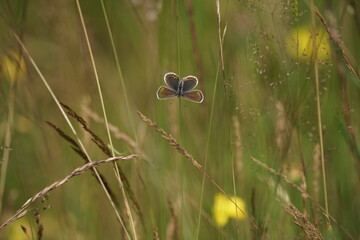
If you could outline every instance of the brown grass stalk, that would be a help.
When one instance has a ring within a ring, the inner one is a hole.
[[[348,86],[347,82],[348,80],[346,74],[345,67],[340,62],[340,58],[339,60],[337,56],[335,56],[335,64],[336,68],[340,81],[340,87],[342,106],[342,112],[345,123],[345,130],[349,136],[349,148],[353,157],[354,160],[360,161],[359,154],[357,145],[358,146],[356,137],[356,133],[351,114],[351,108],[349,100],[348,91]],[[360,180],[360,168],[359,164],[355,164],[356,167],[358,171],[357,170],[357,175]]]
[[[303,189],[294,183],[289,180],[286,175],[283,174],[278,172],[264,163],[260,161],[253,157],[251,157],[251,160],[266,170],[270,173],[278,177],[296,189],[301,193],[303,198],[307,198],[311,200],[315,205],[317,208],[321,210],[323,215],[327,218],[328,218],[336,224],[337,224],[342,231],[347,235],[349,239],[355,240],[355,239],[344,227],[340,225],[337,221],[330,213],[327,217],[327,214],[325,208],[320,205],[314,198]]]
[[[282,179],[287,183],[296,189],[303,194],[304,194],[305,197],[309,197],[311,196],[307,193],[300,187],[294,183],[289,180],[286,175],[282,174],[271,168],[265,163],[262,162],[253,157],[251,157],[251,160],[260,166],[265,169],[272,174],[276,176],[281,178]]]
[[[275,106],[277,114],[276,128],[275,135],[276,136],[275,138],[277,146],[279,150],[282,154],[283,155],[285,151],[285,147],[286,142],[289,142],[289,139],[287,139],[288,134],[287,131],[287,122],[285,110],[284,106],[280,101],[276,101]]]
[[[104,101],[102,95],[101,87],[98,75],[94,57],[92,51],[92,47],[88,35],[86,26],[84,20],[79,0],[76,0],[76,3],[85,37],[94,73],[98,89],[101,104],[105,121],[106,129],[108,136],[109,142],[111,147],[111,151],[113,158],[115,155],[112,140],[109,129],[108,124],[106,111]],[[125,191],[123,185],[121,178],[120,172],[117,164],[113,163],[114,165],[115,176],[119,182],[120,189],[125,205],[128,216],[130,221],[130,225],[133,232],[134,239],[137,240],[137,234],[134,222],[131,211]],[[101,1],[102,8],[109,33],[110,39],[111,39],[112,47],[114,52],[116,51],[112,36],[108,19],[104,4],[102,0]],[[121,74],[121,83],[122,83],[125,96],[126,107],[128,112],[129,119],[131,115],[129,110],[129,106],[123,79]],[[120,65],[118,61],[116,61],[118,69],[120,69]],[[131,122],[134,131],[133,120]],[[115,57],[117,60],[117,56],[115,53]]]
[[[223,31],[222,33],[221,28],[221,20],[220,5],[220,1],[218,0],[216,0],[216,6],[218,22],[218,34],[219,40],[220,52],[221,68],[224,75],[224,66],[223,49],[223,42],[226,31],[226,26]]]
[[[43,83],[56,104],[59,110],[63,116],[65,120],[75,137],[79,145],[86,156],[86,160],[87,158],[91,163],[92,161],[91,159],[79,136],[71,122],[61,106],[60,102],[42,73],[22,41],[18,35],[13,31],[12,32],[14,37],[23,50],[25,56],[27,56],[30,62],[36,71],[40,78]],[[120,216],[118,209],[117,209],[113,200],[111,196],[104,185],[104,184],[96,168],[94,168],[94,171],[97,178],[98,178],[101,185],[116,215],[116,216],[129,239],[130,239],[130,235],[128,233]]]
[[[4,195],[6,179],[7,172],[10,155],[11,148],[10,148],[12,140],[13,127],[14,115],[15,100],[16,98],[15,87],[12,83],[10,87],[10,88],[8,108],[8,118],[7,118],[5,134],[3,152],[1,160],[0,191],[0,213],[2,213],[2,210]]]
[[[317,52],[317,41],[315,17],[314,13],[315,13],[314,1],[312,0],[310,2],[313,10],[311,13],[311,20],[313,32],[312,47],[313,45],[314,61],[313,60],[314,68],[314,72],[316,96],[317,121],[318,125],[319,140],[321,157],[321,163],[322,175],[323,185],[324,197],[326,213],[326,220],[329,230],[331,227],[331,223],[329,217],[328,197],[327,192],[326,170],[325,167],[324,145],[323,136],[322,119],[322,115],[320,95],[320,85],[318,65]]]
[[[344,45],[341,40],[338,33],[337,32],[334,27],[330,27],[327,23],[324,18],[319,11],[315,6],[311,6],[314,12],[321,22],[325,28],[330,38],[335,45],[339,50],[341,54],[341,56],[345,64],[348,68],[354,75],[359,82],[360,78],[354,67],[350,57],[350,53],[349,52]]]
[[[71,149],[75,151],[85,162],[85,163],[89,162],[89,159],[88,159],[86,154],[82,151],[80,147],[75,140],[68,135],[63,131],[52,123],[48,121],[45,121],[48,125],[52,127],[57,133],[69,143],[71,144]],[[110,186],[104,176],[99,172],[98,173],[99,178],[95,177],[97,176],[94,168],[90,170],[94,173],[93,175],[99,183],[101,186],[100,178],[101,180],[103,185],[111,197],[114,203],[114,204],[118,206],[118,202],[114,193],[111,189]],[[112,156],[107,156],[110,157]]]
[[[109,122],[108,125],[109,129],[112,134],[114,138],[122,140],[126,142],[136,154],[140,155],[141,157],[142,158],[148,161],[148,157],[147,156],[140,148],[136,141],[128,135],[120,131],[120,129],[114,125]],[[97,123],[104,124],[104,119],[102,118],[95,112],[91,109],[89,107],[87,104],[82,104],[81,108],[84,114],[92,120]]]
[[[305,234],[307,238],[307,239],[314,240],[322,240],[324,239],[321,234],[319,230],[307,219],[305,215],[300,212],[293,204],[289,204],[283,203],[285,204],[282,204],[283,209],[293,218],[295,224],[301,228],[301,229]]]
[[[168,224],[167,222],[166,231],[166,240],[179,239],[179,221],[178,216],[179,208],[173,203],[169,200],[168,201],[169,208],[170,214],[170,218]]]
[[[316,202],[319,202],[320,184],[320,171],[321,165],[320,152],[320,148],[319,144],[316,144],[314,149],[313,156],[313,179],[312,183],[313,187],[313,192],[314,198]],[[317,225],[319,221],[318,216],[318,211],[315,211],[314,218],[314,224]]]
[[[243,153],[241,136],[241,132],[239,119],[234,115],[232,120],[233,120],[234,131],[235,137],[236,157],[236,165],[237,175],[239,179],[240,182],[239,187],[244,185],[243,176],[244,176],[243,171]]]
[[[47,194],[51,191],[59,187],[67,182],[72,178],[81,174],[85,172],[91,168],[94,168],[102,164],[110,162],[114,162],[120,160],[129,160],[133,159],[137,157],[138,156],[134,154],[124,157],[120,156],[118,157],[114,157],[103,160],[102,160],[95,162],[90,162],[74,170],[68,175],[64,178],[55,182],[52,184],[46,187],[42,190],[30,198],[17,210],[15,214],[0,226],[0,230],[12,222],[24,216],[28,211],[28,207],[39,198]]]
[[[87,122],[72,109],[70,107],[63,103],[60,104],[65,108],[68,115],[72,117],[78,121],[86,132],[90,134],[93,142],[109,157],[113,157],[113,154],[108,147],[101,138],[96,135],[88,126]],[[132,190],[129,182],[126,176],[122,170],[117,164],[114,168],[115,170],[115,176],[119,182],[119,186],[121,187],[121,191],[125,188],[133,205],[135,206],[135,209],[141,219],[142,219],[142,213],[139,205],[135,198],[135,196]],[[101,174],[100,175],[103,180],[105,186],[109,187],[108,186]],[[73,148],[76,152],[77,149],[73,147]],[[108,192],[111,194],[111,191]],[[80,149],[78,151],[82,152],[80,150]],[[126,207],[129,206],[128,204]],[[125,205],[127,204],[126,202]]]
[[[89,128],[87,122],[80,116],[71,108],[67,105],[63,103],[61,103],[62,107],[65,109],[67,114],[75,119],[80,123],[84,130],[90,134],[92,138],[92,140],[107,156],[111,157],[112,155],[111,151],[102,139]]]
[[[42,223],[40,221],[40,214],[38,210],[36,209],[34,214],[35,218],[35,220],[37,227],[37,240],[41,240],[43,236],[44,227]]]
[[[137,111],[137,112],[141,119],[151,127],[157,132],[161,134],[161,136],[169,142],[171,146],[175,148],[178,152],[186,157],[192,164],[194,166],[207,178],[210,182],[234,204],[239,211],[242,212],[252,225],[252,226],[258,230],[259,230],[258,226],[256,224],[236,203],[210,176],[204,169],[201,164],[198,163],[191,154],[190,154],[183,148],[180,145],[175,138],[174,138],[164,130],[161,128],[154,122],[148,118],[139,111]]]
[[[153,231],[153,240],[160,240],[159,236],[158,229],[156,226]]]

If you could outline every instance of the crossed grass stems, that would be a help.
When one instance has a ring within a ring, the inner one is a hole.
[[[90,134],[92,140],[101,151],[110,158],[94,162],[89,162],[73,171],[63,179],[61,179],[46,187],[30,198],[17,210],[15,214],[0,226],[1,229],[18,219],[23,217],[31,211],[30,205],[38,199],[43,197],[49,194],[49,192],[61,186],[67,182],[72,178],[90,170],[94,173],[94,168],[102,164],[112,162],[116,163],[120,160],[132,160],[139,156],[135,154],[124,156],[111,157],[111,151],[101,138],[96,135],[88,126],[87,122],[68,106],[61,103],[67,114],[75,119],[82,127],[86,133]],[[251,224],[252,228],[258,232],[263,232],[262,228],[257,225],[253,217],[246,214],[243,209],[239,208],[236,203],[204,169],[202,165],[198,163],[190,153],[179,144],[177,140],[154,122],[139,111],[137,113],[142,120],[162,136],[174,148],[181,154],[185,156],[191,163],[195,167],[222,193],[231,201],[238,210],[244,214],[246,218]],[[309,239],[324,239],[319,231],[294,205],[287,203],[283,203],[282,206],[285,212],[294,219],[294,223],[302,230]],[[266,170],[272,175],[278,177],[298,191],[313,202],[320,209],[324,216],[328,218],[333,222],[351,239],[355,239],[340,225],[332,215],[326,216],[326,211],[319,203],[302,188],[292,182],[284,175],[269,167],[269,166],[253,157],[250,159],[259,166]],[[127,179],[126,176],[119,166],[121,173],[121,177],[124,184],[123,186],[127,192],[133,208],[138,216],[141,222],[144,222],[143,215],[139,205]],[[75,140],[51,122],[45,121],[51,127],[65,140],[70,144],[72,149],[83,159],[87,162],[87,157]],[[116,200],[115,195],[104,177],[100,174],[102,180],[117,206],[120,204]],[[127,219],[124,215],[122,219]]]
[[[90,161],[86,153],[82,150],[80,145],[72,138],[54,124],[47,121],[45,122],[51,127],[64,139],[68,142],[73,150],[84,160],[86,164],[76,169],[64,178],[53,183],[42,190],[29,199],[16,211],[15,215],[10,218],[0,226],[0,230],[17,219],[18,219],[26,215],[30,211],[29,206],[38,199],[47,195],[51,191],[64,184],[72,178],[85,172],[90,169],[100,185],[103,185],[113,200],[115,205],[119,207],[119,202],[117,201],[114,193],[103,175],[99,173],[99,179],[97,176],[96,166],[110,162],[117,164],[116,161],[121,160],[130,160],[139,156],[134,154],[123,156],[112,157],[111,150],[105,145],[104,141],[88,128],[87,122],[68,106],[62,103],[63,108],[66,109],[67,114],[77,120],[86,132],[91,135],[91,139],[102,152],[110,158],[96,162]],[[121,169],[119,165],[117,165],[120,172],[120,176],[123,184],[121,187],[125,189],[135,210],[141,221],[143,221],[142,213],[139,205],[135,198],[129,182],[123,171]],[[122,219],[124,219],[123,215]]]
[[[1,229],[18,219],[23,217],[30,212],[29,206],[38,199],[47,195],[51,191],[61,186],[72,178],[83,173],[89,169],[94,173],[94,167],[98,166],[104,163],[113,162],[120,160],[130,160],[139,156],[134,154],[125,157],[121,156],[116,157],[112,157],[111,150],[100,137],[97,136],[88,126],[87,122],[66,104],[62,103],[61,104],[63,108],[69,116],[75,119],[82,127],[86,133],[90,134],[91,139],[102,152],[109,157],[108,159],[97,161],[99,162],[87,162],[89,161],[86,154],[82,151],[80,146],[75,140],[54,124],[48,121],[45,122],[58,133],[58,135],[70,144],[71,149],[75,151],[87,164],[84,165],[76,169],[64,178],[53,183],[37,193],[30,198],[17,210],[15,214],[1,225],[0,228]],[[236,202],[230,198],[230,196],[205,172],[203,167],[183,148],[178,144],[177,140],[140,112],[138,114],[142,120],[152,127],[158,132],[181,154],[191,161],[192,164],[199,170],[225,195],[237,206]],[[130,184],[125,174],[118,165],[120,171],[122,180],[124,183],[124,187],[139,218],[143,223],[143,216],[140,207],[130,186]],[[100,177],[109,193],[117,206],[119,205],[114,193],[107,182],[104,176],[100,174]],[[251,218],[250,221],[255,228],[259,229]],[[248,217],[244,211],[238,207],[238,210]],[[88,108],[87,113],[91,112]]]
[[[203,166],[196,161],[193,156],[180,146],[176,139],[155,123],[155,122],[148,118],[139,111],[137,113],[144,122],[145,122],[157,132],[161,134],[162,137],[168,141],[171,146],[175,148],[178,152],[186,157],[215,187],[231,201],[234,205],[246,218],[250,223],[252,227],[252,230],[262,233],[264,229],[260,226],[258,226],[253,216],[247,215],[236,203],[220,186],[216,181],[212,179],[210,175],[204,170]],[[305,190],[289,180],[286,175],[278,172],[264,163],[260,161],[253,157],[250,159],[259,166],[268,171],[270,174],[280,178],[283,181],[298,191],[306,198],[310,199],[319,210],[321,211],[325,218],[330,220],[338,226],[350,239],[355,240],[355,239],[343,226],[338,223],[334,217],[330,214],[326,215],[326,209],[323,207]],[[285,212],[294,219],[294,224],[300,227],[300,228],[305,234],[309,239],[319,240],[324,239],[321,234],[319,230],[308,220],[306,216],[299,211],[293,204],[284,202],[283,201],[282,206]]]
[[[28,208],[35,200],[60,186],[72,178],[90,169],[94,171],[93,167],[103,163],[121,160],[133,159],[137,155],[130,155],[126,157],[115,157],[95,162],[88,163],[81,167],[76,169],[70,174],[64,178],[47,187],[31,198],[23,205],[11,219],[0,226],[0,229],[4,227],[11,222],[19,218],[24,216],[29,212]],[[144,115],[138,112],[138,114],[148,125],[152,127],[158,132],[181,154],[191,161],[191,163],[209,179],[212,184],[231,200],[231,199],[213,179],[207,174],[202,166],[184,149],[183,149],[171,135],[167,133]],[[351,71],[357,80],[359,80],[359,76],[352,66],[352,64],[348,57],[343,45],[338,40],[333,32],[333,30],[325,21],[318,10],[314,7],[314,11],[320,21],[325,27],[329,35],[335,46],[339,49],[340,55],[345,63],[347,68]],[[310,199],[322,211],[323,215],[338,225],[335,219],[330,214],[326,214],[324,208],[320,205],[308,194],[302,188],[291,182],[283,175],[254,158],[250,158],[261,167],[269,171],[269,173],[279,177],[284,181],[289,184]],[[102,140],[92,133],[90,129],[85,128],[87,122],[83,122],[75,114],[73,117],[78,120],[83,127],[92,137],[92,139],[96,144],[108,157],[112,150],[105,146]],[[48,124],[52,127],[65,139],[71,144],[72,149],[78,153],[81,157],[85,159],[86,155],[77,144],[75,140],[65,134],[53,124],[48,122]],[[283,205],[284,209],[290,216],[300,218],[304,222],[303,216],[299,215],[298,210],[292,205]],[[138,213],[141,213],[130,188],[126,189],[126,190],[131,197],[130,198]],[[300,227],[310,239],[323,239],[320,233],[313,236],[309,236],[304,229],[295,222]],[[259,230],[259,228],[252,219],[244,214],[249,220],[255,229]],[[354,239],[346,230],[339,225],[342,230],[346,233],[350,239]],[[71,116],[71,111],[67,108],[69,116]],[[122,172],[122,177],[126,179],[123,174]],[[128,181],[125,185],[129,186]],[[308,229],[312,230],[311,225]],[[62,106],[65,108],[66,104]],[[233,203],[237,206],[235,202]]]

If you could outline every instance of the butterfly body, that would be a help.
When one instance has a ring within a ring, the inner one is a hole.
[[[176,92],[176,96],[180,97],[179,98],[184,95],[183,91],[183,87],[184,83],[183,81],[179,81],[179,85],[177,91]]]
[[[181,81],[177,74],[170,72],[165,74],[164,78],[164,82],[165,82],[167,86],[160,86],[160,87],[157,92],[157,98],[161,100],[167,99],[171,98],[176,97],[180,98],[181,97],[186,99],[197,103],[201,103],[202,102],[204,98],[203,93],[199,90],[191,90],[196,87],[198,83],[198,79],[194,76],[190,76],[184,77]]]

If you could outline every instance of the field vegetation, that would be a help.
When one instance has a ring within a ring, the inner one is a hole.
[[[360,128],[360,80],[359,75],[360,43],[360,3],[354,0],[247,0],[216,0],[212,1],[190,0],[88,0],[54,1],[2,0],[0,8],[0,239],[285,239],[359,239],[360,235]],[[176,73],[181,79],[190,75],[196,76],[199,83],[196,88],[204,93],[204,102],[191,102],[181,96],[159,101],[156,94],[160,86],[165,86],[164,75],[169,72]]]

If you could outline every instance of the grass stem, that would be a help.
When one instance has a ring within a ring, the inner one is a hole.
[[[313,46],[314,62],[314,72],[315,76],[316,94],[316,103],[318,122],[319,139],[320,143],[321,163],[322,171],[323,185],[325,202],[326,218],[327,224],[329,229],[331,229],[331,223],[329,217],[328,201],[327,194],[326,174],[325,167],[324,147],[323,142],[322,121],[321,112],[320,93],[318,65],[317,54],[317,33],[315,19],[314,4],[313,0],[311,0],[311,15],[313,34],[313,39],[312,37],[313,42]]]

